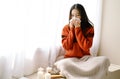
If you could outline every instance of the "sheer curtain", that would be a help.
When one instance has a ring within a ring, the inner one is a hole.
[[[89,18],[94,24],[95,32],[95,36],[93,46],[91,51],[94,53],[91,53],[95,56],[96,56],[98,49],[99,45],[100,33],[101,11],[101,6],[102,0],[91,0],[93,1],[87,0],[39,0],[0,0],[0,79],[12,79],[12,76],[20,78],[18,77],[21,77],[25,75],[25,74],[28,75],[35,71],[34,67],[35,67],[33,59],[34,57],[34,52],[35,54],[36,50],[41,49],[49,52],[49,48],[52,46],[62,45],[61,44],[61,31],[64,25],[68,23],[68,19],[70,7],[75,3],[82,3],[85,8],[87,12]]]

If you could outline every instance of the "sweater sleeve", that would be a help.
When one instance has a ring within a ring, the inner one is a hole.
[[[89,49],[92,45],[94,33],[94,31],[93,27],[89,28],[86,32],[84,37],[84,35],[81,28],[80,27],[76,27],[78,28],[75,28],[75,35],[78,43],[81,49],[85,51],[88,51]]]
[[[65,26],[62,31],[62,44],[64,48],[64,49],[68,50],[73,47],[73,41],[75,36],[74,33],[74,28],[69,28],[69,26]]]

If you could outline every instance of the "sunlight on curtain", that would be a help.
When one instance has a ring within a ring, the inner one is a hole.
[[[75,3],[81,3],[85,8],[87,12],[89,19],[94,23],[95,33],[94,43],[92,49],[96,56],[96,54],[98,50],[99,45],[100,33],[100,29],[101,9],[101,5],[102,1],[100,0],[53,0],[1,0],[0,3],[0,79],[12,79],[12,76],[10,75],[14,74],[15,77],[19,77],[24,76],[25,72],[27,73],[27,75],[34,71],[34,64],[33,57],[36,50],[40,48],[41,49],[48,51],[51,46],[54,46],[61,45],[61,33],[62,29],[68,22],[69,11],[71,6]],[[12,74],[11,72],[12,70],[13,72]],[[28,73],[27,71],[28,69]]]

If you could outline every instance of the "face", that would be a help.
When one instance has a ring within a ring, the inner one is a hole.
[[[81,17],[79,11],[77,9],[73,9],[71,13],[71,18],[75,17],[76,18],[80,18],[81,20]]]

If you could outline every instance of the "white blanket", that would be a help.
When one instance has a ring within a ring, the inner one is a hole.
[[[95,57],[89,56],[85,56],[79,59],[77,58],[68,58],[62,59],[56,62],[55,65],[60,71],[60,75],[61,74],[67,78],[68,79],[101,79],[107,74],[109,65],[110,65],[110,63],[108,59],[109,58],[107,58],[104,56],[99,56]]]

